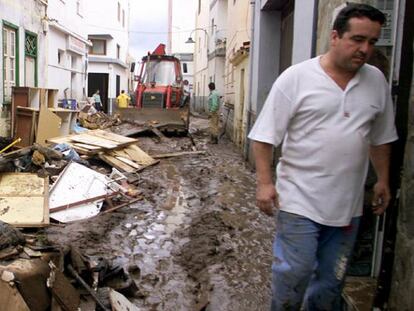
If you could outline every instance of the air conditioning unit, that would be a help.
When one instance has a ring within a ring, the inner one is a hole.
[[[386,24],[384,24],[381,31],[381,35],[377,43],[378,46],[389,46],[393,45],[393,41],[394,13],[394,0],[377,0],[377,2],[376,7],[384,13],[386,17]]]

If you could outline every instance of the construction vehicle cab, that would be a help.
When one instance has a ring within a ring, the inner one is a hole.
[[[165,55],[165,44],[161,44],[152,52],[142,58],[140,73],[138,77],[138,83],[134,95],[134,104],[135,108],[119,109],[118,110],[124,120],[150,125],[166,131],[187,131],[189,120],[189,109],[188,96],[184,96],[183,80],[181,70],[181,64],[179,59],[170,55]]]

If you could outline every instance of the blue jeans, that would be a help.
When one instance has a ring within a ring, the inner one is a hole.
[[[274,259],[272,266],[272,311],[287,310],[300,310],[301,306],[306,310],[321,310],[332,311],[341,309],[340,302],[348,260],[354,245],[359,225],[360,217],[353,218],[350,225],[345,227],[333,227],[319,224],[305,217],[290,213],[280,211],[277,217],[277,230],[273,248]]]

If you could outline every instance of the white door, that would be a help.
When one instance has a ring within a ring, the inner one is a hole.
[[[35,87],[35,64],[36,60],[34,58],[30,57],[26,57],[25,60],[25,86],[31,87]]]
[[[16,85],[16,31],[13,29],[7,27],[3,27],[3,66],[4,88],[4,95],[5,103],[10,103],[12,94],[12,87]]]

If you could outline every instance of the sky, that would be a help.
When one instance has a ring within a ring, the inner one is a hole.
[[[136,59],[141,59],[148,51],[152,51],[161,43],[167,44],[168,20],[168,0],[130,0],[130,39],[130,54]]]
[[[152,52],[157,47],[159,43],[163,43],[167,46],[168,28],[168,0],[130,0],[130,53],[136,60],[140,60],[148,51]],[[174,13],[173,16],[177,16],[175,20],[173,17],[173,33],[179,34],[180,41],[184,41],[184,38],[188,38],[189,34],[194,27],[195,23],[195,0],[173,0],[173,11],[177,13],[177,8],[181,8],[181,14]],[[173,39],[178,36],[173,36]]]

